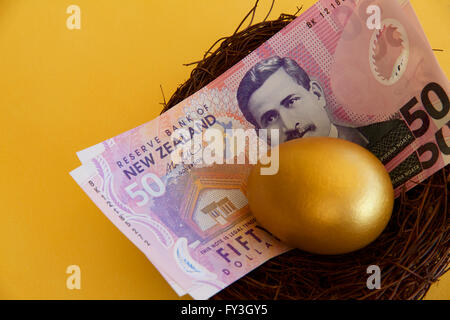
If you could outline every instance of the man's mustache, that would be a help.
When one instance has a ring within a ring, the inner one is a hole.
[[[301,128],[298,126],[296,126],[296,128],[292,130],[287,131],[286,134],[287,138],[286,141],[293,140],[293,139],[302,138],[307,132],[314,131],[316,130],[316,126],[314,124],[310,124],[306,126],[302,128]]]

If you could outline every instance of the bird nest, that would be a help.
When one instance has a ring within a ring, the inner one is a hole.
[[[449,269],[450,255],[450,241],[448,195],[450,172],[448,166],[407,192],[403,192],[396,200],[391,220],[387,227],[377,240],[365,248],[349,254],[333,256],[316,255],[298,250],[292,250],[268,261],[214,296],[212,299],[259,299],[271,300],[279,299],[422,299],[432,284]],[[195,65],[189,79],[179,87],[166,103],[165,98],[163,113],[205,86],[241,60],[292,21],[297,15],[301,8],[294,14],[282,14],[278,19],[252,24],[256,8],[256,4],[231,36],[218,39],[205,54],[202,60],[186,65]],[[369,290],[366,283],[368,277],[367,268],[371,265],[378,265],[381,271],[381,288]],[[240,31],[243,24],[250,20],[249,26]]]

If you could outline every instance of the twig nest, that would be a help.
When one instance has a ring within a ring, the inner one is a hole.
[[[419,299],[424,297],[430,286],[449,270],[450,258],[450,221],[448,188],[450,176],[448,166],[395,200],[392,217],[386,229],[373,243],[358,251],[342,255],[318,255],[295,249],[270,260],[215,295],[212,299],[236,300],[241,299],[263,300],[278,299]],[[230,36],[217,41],[217,49],[211,48],[193,70],[189,79],[181,85],[166,103],[162,112],[166,111],[202,88],[233,66],[296,18],[295,15],[282,14],[279,19],[258,23]],[[370,265],[378,265],[382,273],[380,290],[369,290],[366,285],[367,269]]]

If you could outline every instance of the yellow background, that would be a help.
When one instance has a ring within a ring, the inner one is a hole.
[[[175,299],[179,298],[143,254],[115,228],[69,176],[68,172],[80,165],[74,152],[146,122],[159,115],[162,99],[160,84],[168,98],[188,76],[191,69],[181,64],[198,60],[217,38],[231,34],[254,2],[250,0],[191,0],[187,1],[161,0],[58,0],[0,0],[0,160],[2,171],[0,179],[1,220],[0,227],[0,299]],[[446,50],[435,53],[446,73],[450,74],[450,38],[450,2],[446,0],[412,0],[432,47]],[[270,18],[276,18],[281,13],[293,13],[302,3],[307,9],[314,1],[277,0]],[[74,264],[81,267],[81,290],[67,290],[65,268]],[[66,26],[66,9],[71,3],[81,7],[81,30],[69,30]],[[446,275],[428,294],[429,298],[450,299],[450,275]],[[271,0],[262,0],[254,21],[261,21],[267,12]]]

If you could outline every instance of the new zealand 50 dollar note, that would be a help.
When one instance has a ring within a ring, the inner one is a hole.
[[[235,140],[229,133],[233,129],[269,131],[278,133],[261,142],[260,137],[244,147],[245,160],[251,158],[250,147],[257,145],[256,151],[266,151],[265,141],[273,144],[310,136],[329,136],[350,140],[367,148],[381,160],[390,174],[397,195],[404,189],[409,189],[449,163],[450,154],[449,101],[449,82],[438,64],[417,18],[409,2],[401,0],[358,1],[354,0],[321,0],[257,49],[214,81],[156,119],[78,153],[83,165],[70,174],[103,212],[149,259],[179,294],[188,293],[196,299],[207,299],[266,261],[290,249],[257,224],[249,209],[246,197],[246,179],[251,168],[249,163],[234,163],[233,144],[223,143],[224,155],[232,154],[213,165],[205,165],[200,155],[206,143],[202,139],[193,152],[194,162],[174,162],[174,154],[210,130],[223,133],[224,141]]]

